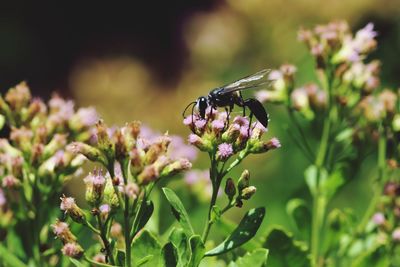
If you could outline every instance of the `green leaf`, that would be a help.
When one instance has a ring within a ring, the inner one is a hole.
[[[194,231],[191,224],[187,213],[182,203],[179,198],[171,189],[164,187],[163,190],[164,193],[171,206],[172,211],[175,217],[180,224],[187,235],[190,236],[194,235]]]
[[[278,227],[271,230],[267,236],[264,246],[265,248],[269,249],[268,265],[275,267],[310,267],[311,265],[309,257],[307,248],[305,244],[301,242],[293,240],[292,234]]]
[[[351,265],[351,267],[371,267],[369,266],[378,267],[396,266],[391,264],[391,260],[390,260],[388,251],[385,249],[384,245],[379,244],[377,245],[371,249],[364,252],[358,257],[354,259]]]
[[[228,266],[229,267],[262,267],[266,266],[268,255],[268,250],[263,248],[260,248],[255,250],[251,253],[246,253],[243,257],[239,257],[235,262],[231,262]]]
[[[240,246],[244,243],[253,238],[260,226],[263,220],[265,213],[265,207],[260,207],[258,208],[249,210],[245,215],[241,221],[236,229],[219,245],[205,254],[205,256],[213,256],[222,254],[235,248]]]
[[[328,200],[332,197],[333,197],[336,192],[339,188],[341,186],[344,184],[345,180],[341,169],[336,169],[327,179],[322,181],[321,184],[321,191],[325,196]]]
[[[143,201],[139,210],[138,217],[137,216],[138,219],[135,223],[134,229],[134,233],[132,233],[132,239],[137,233],[137,232],[141,230],[147,223],[151,217],[153,213],[154,209],[154,205],[152,201],[150,200],[144,202]]]
[[[86,267],[85,265],[78,260],[73,258],[69,258],[72,264],[77,267]]]
[[[205,252],[205,247],[203,242],[200,236],[198,235],[194,235],[189,239],[190,251],[190,259],[188,267],[195,267],[199,266],[200,262],[204,256]]]
[[[162,257],[161,264],[162,267],[176,267],[178,262],[177,257],[177,252],[175,246],[170,242],[168,242],[163,248],[161,253]]]
[[[174,245],[177,251],[178,258],[178,262],[177,266],[183,266],[181,267],[187,266],[190,257],[190,253],[188,245],[188,239],[186,235],[183,230],[184,229],[178,228],[174,228],[171,233],[169,237],[169,241]]]
[[[136,267],[142,266],[151,260],[154,256],[153,255],[149,255],[143,258],[138,261],[136,266],[138,266]]]
[[[144,229],[133,241],[132,246],[132,250],[131,252],[134,265],[135,267],[140,263],[144,266],[157,266],[161,255],[161,245],[153,235],[148,231]],[[142,262],[144,258],[148,257],[150,255],[154,256],[145,263]]]
[[[0,244],[0,259],[2,259],[4,263],[11,267],[27,267],[27,265],[20,260],[20,259],[10,252],[9,251],[3,244]]]
[[[293,199],[288,202],[288,203],[286,207],[287,212],[290,216],[292,219],[294,224],[301,236],[303,240],[309,240],[311,231],[311,214],[306,202],[304,200],[300,199]]]

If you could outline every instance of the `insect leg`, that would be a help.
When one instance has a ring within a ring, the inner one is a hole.
[[[246,115],[246,112],[243,98],[242,93],[243,92],[239,91],[240,101],[242,103],[240,103],[243,108],[243,117],[247,116]]]

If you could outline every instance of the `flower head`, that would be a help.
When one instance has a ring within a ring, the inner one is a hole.
[[[223,144],[218,145],[218,149],[217,154],[218,158],[223,161],[227,160],[232,154],[233,156],[233,149],[232,144],[225,143],[221,143]]]

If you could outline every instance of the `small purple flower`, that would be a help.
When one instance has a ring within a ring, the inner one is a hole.
[[[82,124],[87,127],[93,126],[99,120],[99,116],[95,109],[93,107],[89,107],[87,108],[82,108],[78,109],[77,114],[76,114],[79,118]]]
[[[100,211],[102,215],[108,215],[111,210],[110,205],[106,204],[102,204],[99,208]]]
[[[211,126],[213,130],[215,133],[219,133],[220,131],[224,129],[225,125],[224,121],[223,121],[219,119],[217,120],[213,120],[211,124]]]
[[[83,254],[83,250],[81,246],[80,246],[76,243],[68,243],[66,244],[65,244],[61,251],[62,251],[63,254],[69,257],[75,258],[79,258]]]
[[[380,212],[378,212],[373,215],[372,220],[375,224],[380,226],[384,224],[386,220],[384,214]]]
[[[274,137],[272,138],[268,141],[268,145],[269,149],[273,149],[280,148],[281,146],[281,144],[278,138]]]
[[[398,227],[393,231],[392,236],[393,240],[397,242],[400,242],[400,227]]]
[[[67,223],[61,221],[57,221],[55,224],[51,225],[53,229],[54,234],[57,236],[62,236],[65,232],[69,231],[69,227]]]
[[[200,119],[195,122],[195,127],[198,129],[203,129],[207,123],[207,120],[203,119]]]
[[[66,197],[64,196],[60,198],[61,200],[60,209],[66,212],[66,213],[70,210],[74,208],[76,204],[75,203],[75,199],[71,197]]]
[[[4,192],[0,187],[0,207],[3,207],[6,203],[7,202],[6,198],[4,194]]]
[[[241,126],[248,126],[249,124],[249,120],[245,117],[240,116],[236,116],[233,121],[233,123],[235,123]]]
[[[193,145],[195,145],[200,142],[202,142],[201,138],[198,135],[194,134],[190,134],[188,138],[188,142]]]
[[[218,149],[217,153],[218,157],[222,160],[226,160],[227,159],[232,155],[233,155],[233,148],[231,144],[225,143],[221,143],[223,144],[218,145]]]

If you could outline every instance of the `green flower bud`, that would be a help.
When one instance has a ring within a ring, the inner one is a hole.
[[[249,186],[249,184],[250,174],[248,170],[244,170],[241,175],[238,181],[238,182],[237,186],[240,193],[241,193],[243,189]]]
[[[106,184],[104,190],[104,196],[103,201],[111,206],[112,210],[113,209],[119,206],[119,202],[118,197],[115,191],[113,184],[112,179],[106,179]]]
[[[45,159],[48,158],[54,154],[65,146],[67,142],[67,135],[65,134],[55,134],[50,142],[44,147],[43,156]]]
[[[146,185],[157,180],[159,176],[159,174],[157,170],[153,165],[148,165],[150,166],[146,166],[143,170],[138,176],[138,180],[139,184],[144,185]]]
[[[99,162],[106,166],[107,166],[108,162],[108,161],[102,152],[98,149],[87,144],[80,142],[74,142],[69,145],[67,149],[71,152],[75,154],[81,154],[83,155],[90,160]]]
[[[189,161],[189,160],[183,158],[178,160],[177,160],[167,165],[162,171],[160,176],[163,177],[170,176],[178,173],[182,171],[190,169],[192,166],[192,165]]]
[[[251,198],[256,192],[256,187],[252,186],[249,186],[245,188],[241,191],[241,198],[247,200]]]

